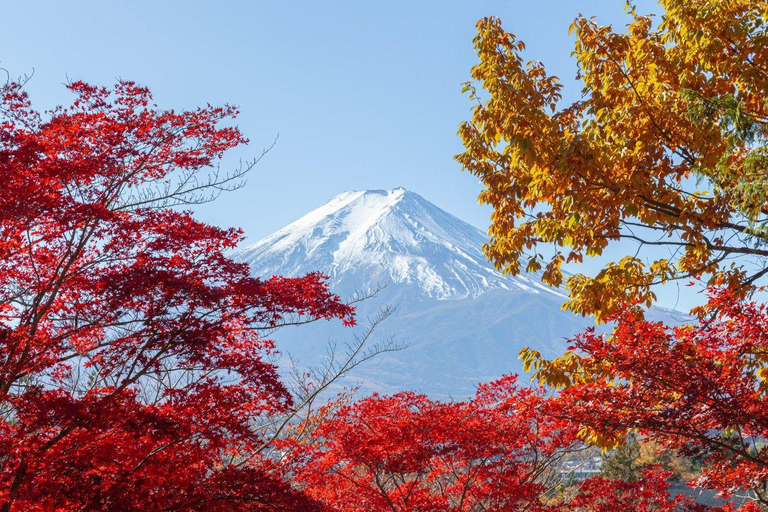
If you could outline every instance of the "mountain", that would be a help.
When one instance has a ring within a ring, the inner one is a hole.
[[[358,367],[342,385],[360,385],[363,391],[388,393],[404,390],[422,391],[436,398],[465,397],[473,393],[477,383],[488,381],[512,371],[523,372],[517,356],[522,347],[533,346],[549,357],[561,354],[568,338],[594,323],[559,309],[566,296],[541,284],[538,275],[503,276],[484,257],[481,247],[488,238],[483,232],[443,210],[412,191],[397,189],[344,192],[286,227],[242,250],[235,257],[250,264],[254,276],[282,275],[297,276],[317,269],[329,275],[332,289],[344,297],[381,284],[387,285],[377,296],[359,304],[357,314],[362,323],[385,305],[397,305],[397,309],[375,332],[377,339],[393,337],[410,345],[402,351],[382,354]],[[335,322],[318,322],[296,328],[285,328],[273,334],[281,350],[307,366],[319,363],[327,354],[328,340],[346,343],[355,333]]]
[[[243,250],[239,255],[240,259],[249,263],[256,275],[300,275],[312,269],[319,269],[329,275],[334,289],[342,293],[351,293],[376,283],[389,282],[395,287],[406,287],[413,298],[447,300],[475,298],[491,290],[519,290],[535,293],[546,293],[562,298],[562,294],[541,285],[536,278],[503,276],[491,266],[480,249],[487,238],[481,231],[437,207],[419,195],[401,188],[380,190],[345,192],[291,224]]]

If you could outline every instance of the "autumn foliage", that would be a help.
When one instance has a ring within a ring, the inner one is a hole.
[[[384,511],[423,511],[452,510],[605,512],[619,510],[652,511],[686,511],[732,510],[699,505],[687,496],[672,497],[669,491],[669,473],[651,466],[635,481],[627,482],[597,476],[572,486],[570,476],[562,472],[563,460],[577,455],[586,448],[579,438],[576,424],[568,419],[563,407],[566,403],[545,394],[542,389],[518,386],[516,376],[507,377],[479,387],[476,396],[469,401],[442,403],[409,392],[384,397],[375,395],[342,407],[329,414],[325,411],[319,412],[320,422],[296,426],[298,431],[312,431],[298,443],[288,440],[282,445],[289,451],[294,478],[307,495],[331,510]]]
[[[568,510],[588,512],[609,512],[629,510],[640,512],[694,512],[717,511],[727,512],[733,510],[729,505],[718,507],[710,507],[696,503],[691,499],[682,495],[672,497],[669,493],[667,480],[670,474],[655,468],[650,468],[642,474],[640,479],[636,481],[626,481],[609,479],[601,476],[591,478],[582,483],[568,504],[561,504],[560,510]],[[751,504],[738,509],[742,512],[758,512]]]
[[[35,112],[19,84],[10,83],[0,90],[0,432],[0,510],[195,510],[293,508],[309,503],[286,482],[273,462],[261,454],[267,441],[259,425],[291,408],[292,399],[268,358],[275,345],[258,334],[293,314],[352,322],[352,311],[327,290],[321,277],[257,279],[223,254],[239,241],[240,233],[203,224],[177,207],[207,199],[200,194],[225,187],[234,176],[205,175],[223,152],[246,141],[229,122],[237,113],[231,106],[178,112],[157,109],[147,90],[125,81],[108,90],[77,82],[68,85],[75,101],[46,113]]]
[[[643,16],[628,2],[628,25],[621,32],[579,16],[571,27],[582,90],[580,100],[565,105],[562,84],[537,61],[525,61],[524,44],[493,18],[480,20],[475,45],[479,60],[465,89],[476,103],[470,119],[458,128],[466,150],[455,158],[486,186],[478,199],[494,208],[486,252],[499,269],[512,273],[541,270],[542,281],[554,287],[564,284],[569,294],[566,309],[615,325],[610,335],[589,331],[574,338],[570,351],[550,362],[533,349],[523,350],[523,362],[540,382],[561,390],[562,412],[581,426],[580,438],[609,450],[622,443],[627,433],[638,433],[666,448],[701,461],[705,470],[696,483],[727,494],[748,490],[754,500],[768,507],[766,441],[766,309],[746,301],[766,274],[768,205],[768,3],[745,0],[661,0],[662,17]],[[655,302],[654,286],[674,280],[694,278],[712,287],[709,304],[697,310],[691,325],[672,327],[643,320],[643,310]],[[591,276],[577,273],[566,278],[562,265],[605,254],[609,248],[627,252]]]
[[[768,372],[768,312],[765,306],[739,301],[727,290],[713,291],[708,307],[713,316],[697,324],[671,327],[659,322],[649,322],[627,312],[616,318],[617,326],[611,335],[602,335],[590,330],[574,339],[571,353],[555,361],[544,361],[528,351],[526,356],[535,370],[534,375],[543,382],[562,389],[560,397],[569,418],[582,425],[581,437],[592,444],[611,448],[622,442],[627,432],[636,432],[659,443],[663,448],[703,461],[703,473],[695,483],[729,495],[750,490],[758,502],[768,506],[768,463]],[[575,368],[587,368],[589,372],[581,373]]]
[[[515,386],[514,376],[481,387],[472,401],[442,403],[409,392],[383,397],[374,395],[342,408],[315,428],[311,440],[295,448],[296,480],[304,485],[308,495],[336,510],[529,510],[536,509],[544,495],[559,480],[558,463],[577,443],[575,432],[568,424],[544,414],[549,402],[537,392]]]
[[[67,86],[74,101],[44,113],[33,108],[20,83],[8,82],[0,93],[0,512],[86,510],[570,511],[574,512],[734,510],[730,504],[713,509],[669,492],[670,472],[652,465],[630,480],[597,476],[575,483],[561,463],[594,445],[611,451],[632,434],[703,465],[694,484],[727,496],[749,492],[748,512],[768,507],[768,309],[746,299],[766,273],[768,136],[768,6],[763,2],[661,0],[666,15],[659,21],[629,8],[630,24],[622,34],[583,17],[573,23],[583,97],[572,105],[561,105],[561,85],[537,62],[524,62],[524,45],[492,18],[480,20],[475,45],[480,59],[466,88],[478,103],[459,131],[466,149],[457,160],[486,185],[479,199],[495,208],[487,254],[504,272],[540,271],[545,283],[559,287],[565,278],[562,265],[603,253],[616,240],[633,240],[641,247],[590,277],[579,274],[567,278],[568,309],[613,323],[609,334],[590,330],[575,337],[567,353],[550,362],[528,348],[521,356],[540,386],[521,386],[513,375],[479,387],[473,398],[445,403],[411,392],[353,400],[345,396],[315,408],[316,394],[300,405],[273,365],[276,345],[265,333],[286,324],[328,319],[354,325],[353,309],[328,289],[323,276],[257,278],[227,255],[241,241],[240,231],[210,226],[195,219],[187,209],[237,185],[252,164],[221,175],[217,164],[224,153],[247,142],[233,122],[238,112],[230,106],[178,111],[157,108],[148,90],[126,80],[106,89],[75,81]],[[692,276],[717,285],[691,325],[671,326],[645,320],[641,311],[655,300],[653,285]],[[674,249],[671,257],[642,258],[650,246]]]
[[[230,107],[178,112],[157,109],[147,90],[125,81],[108,90],[77,82],[68,86],[75,98],[71,105],[42,114],[35,111],[17,83],[3,88],[0,134],[0,235],[0,509],[5,510],[596,510],[631,501],[641,510],[672,510],[693,505],[689,499],[670,498],[664,473],[650,472],[638,482],[630,483],[600,478],[572,488],[560,473],[560,460],[583,448],[578,426],[563,407],[570,404],[539,389],[519,386],[511,376],[480,387],[473,400],[443,403],[410,392],[329,405],[296,416],[297,404],[271,362],[275,343],[259,334],[288,323],[334,318],[351,325],[353,310],[328,290],[322,276],[258,279],[224,254],[238,243],[241,234],[200,223],[180,207],[212,199],[205,193],[226,188],[247,169],[223,176],[209,170],[224,151],[245,142],[238,130],[227,125],[236,112]]]
[[[768,165],[768,43],[768,3],[748,0],[660,0],[663,17],[642,16],[630,7],[628,27],[620,32],[582,16],[570,27],[576,38],[575,55],[583,88],[579,101],[563,105],[561,83],[541,63],[523,58],[524,43],[503,30],[499,19],[480,20],[475,44],[479,59],[467,88],[477,102],[470,119],[458,129],[466,150],[456,157],[465,169],[480,178],[486,187],[478,199],[494,208],[487,253],[499,268],[511,273],[542,269],[544,282],[557,287],[565,280],[561,265],[600,255],[615,242],[626,241],[620,248],[627,255],[607,264],[594,276],[576,274],[567,278],[568,309],[603,320],[621,305],[651,304],[655,299],[653,284],[692,277],[725,284],[735,292],[746,294],[765,273],[768,197],[765,176]],[[758,262],[732,261],[736,256],[754,256]]]

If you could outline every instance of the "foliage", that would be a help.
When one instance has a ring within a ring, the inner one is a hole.
[[[766,351],[766,317],[764,309],[745,301],[768,272],[768,181],[768,3],[745,0],[660,0],[664,13],[660,21],[639,14],[628,1],[629,24],[621,33],[581,16],[572,25],[582,93],[580,100],[563,106],[561,84],[538,62],[524,62],[524,44],[504,30],[496,17],[480,20],[475,45],[479,60],[465,89],[476,102],[471,119],[458,128],[466,150],[456,157],[465,169],[481,179],[485,187],[478,199],[494,208],[486,254],[504,272],[541,271],[542,281],[554,287],[564,283],[569,295],[566,309],[618,324],[611,335],[598,335],[593,329],[575,338],[568,353],[548,362],[535,350],[522,351],[525,368],[543,383],[562,389],[563,411],[581,426],[580,438],[608,450],[619,447],[628,433],[635,432],[667,449],[704,462],[699,483],[727,494],[747,487],[761,504],[768,504],[765,401]],[[690,277],[718,287],[707,306],[697,309],[699,324],[674,328],[643,320],[643,310],[655,302],[654,285]],[[623,257],[607,264],[594,276],[575,274],[565,279],[563,264],[583,262],[584,257],[606,255],[607,249],[622,240],[639,244]],[[630,481],[640,468],[631,468]]]
[[[291,409],[292,398],[269,361],[275,344],[258,333],[296,315],[311,318],[337,318],[352,324],[352,310],[327,290],[323,277],[316,274],[294,279],[276,277],[266,280],[250,277],[247,267],[224,256],[241,239],[238,230],[224,230],[201,223],[178,207],[211,199],[209,194],[234,186],[250,165],[225,176],[209,170],[223,152],[247,141],[230,123],[237,110],[229,106],[177,112],[157,109],[148,90],[123,80],[108,90],[76,81],[68,86],[75,99],[71,104],[43,114],[35,111],[19,83],[7,83],[0,91],[0,421],[0,510],[146,510],[311,509],[316,505],[291,488],[273,460],[261,454],[269,440],[258,425]]]
[[[521,55],[525,44],[503,30],[497,18],[480,20],[475,45],[480,62],[471,69],[474,82],[465,87],[476,101],[471,120],[459,126],[465,149],[457,158],[464,168],[480,178],[486,187],[478,198],[494,208],[486,252],[499,268],[512,273],[543,269],[543,282],[559,287],[564,278],[562,264],[601,254],[615,241],[630,240],[640,245],[618,261],[609,263],[593,277],[577,274],[567,278],[568,309],[604,320],[622,304],[649,305],[655,300],[653,285],[683,278],[703,277],[744,296],[766,272],[768,204],[768,144],[768,3],[745,0],[660,0],[665,12],[659,24],[629,8],[630,21],[625,32],[616,32],[582,16],[570,27],[576,36],[575,54],[583,87],[581,100],[561,107],[562,85],[538,62],[525,62]],[[732,259],[739,256],[758,257],[756,262]],[[554,253],[545,257],[538,249],[552,248]],[[489,94],[483,99],[477,87]]]
[[[733,510],[730,506],[718,507],[710,507],[695,503],[681,495],[673,498],[669,495],[667,480],[671,473],[660,471],[656,468],[649,468],[640,474],[638,479],[631,481],[616,480],[603,477],[597,477],[586,480],[580,487],[570,502],[570,510],[594,512],[612,512],[622,510],[630,510],[640,512],[662,511],[667,512],[691,512],[720,511],[725,512]],[[742,512],[758,512],[751,504],[738,509]]]
[[[481,387],[473,400],[467,402],[441,403],[413,393],[402,393],[387,397],[373,396],[342,408],[317,426],[312,440],[295,453],[296,479],[303,484],[308,495],[337,510],[448,510],[503,509],[518,510],[535,508],[539,495],[546,490],[546,472],[576,441],[574,430],[556,420],[544,420],[540,410],[548,404],[538,393],[516,387],[514,376]]]
[[[479,387],[476,397],[469,401],[442,403],[411,393],[369,397],[350,404],[343,398],[331,408],[319,411],[314,420],[296,428],[301,434],[299,442],[288,438],[282,446],[288,452],[294,477],[308,495],[332,510],[396,511],[477,510],[562,511],[584,512],[616,510],[712,510],[684,497],[671,498],[668,492],[668,473],[651,466],[632,483],[600,477],[570,488],[560,475],[560,463],[564,457],[584,449],[577,439],[575,426],[563,420],[562,402],[546,396],[539,390],[518,387],[514,375]]]
[[[766,365],[768,354],[768,312],[765,306],[738,300],[729,290],[713,290],[708,307],[714,316],[695,325],[669,327],[661,323],[646,321],[626,311],[615,318],[618,324],[612,335],[601,335],[590,329],[573,340],[569,360],[575,360],[577,366],[591,369],[586,375],[563,367],[559,361],[536,360],[536,377],[544,382],[564,388],[559,396],[570,418],[582,425],[581,436],[590,443],[610,449],[620,445],[626,432],[636,432],[668,449],[703,462],[702,475],[695,481],[698,485],[717,490],[727,495],[749,488],[759,503],[768,506],[768,446],[764,443],[768,436],[768,387],[766,383]]]

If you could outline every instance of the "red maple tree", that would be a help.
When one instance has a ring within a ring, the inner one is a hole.
[[[703,473],[694,483],[717,491],[726,496],[751,492],[751,498],[764,507],[768,506],[768,408],[768,312],[765,305],[739,300],[729,290],[713,289],[707,306],[697,309],[702,316],[697,323],[671,327],[659,322],[648,321],[630,312],[619,313],[614,319],[618,324],[610,336],[590,330],[576,337],[569,353],[557,362],[536,361],[537,375],[541,380],[564,388],[560,394],[564,416],[583,426],[580,435],[591,442],[608,448],[620,443],[627,432],[636,432],[675,452],[702,461]]]
[[[148,90],[125,80],[108,89],[77,82],[68,85],[75,101],[42,114],[34,109],[19,82],[0,87],[0,418],[0,510],[130,510],[309,509],[316,506],[282,479],[280,467],[262,453],[268,441],[262,426],[266,420],[290,410],[293,401],[269,360],[275,345],[258,333],[296,315],[353,322],[353,310],[328,291],[322,275],[293,279],[277,277],[265,280],[250,277],[248,267],[225,256],[242,238],[237,230],[223,230],[197,221],[185,208],[237,183],[250,164],[226,176],[210,170],[222,153],[247,141],[230,121],[238,111],[229,105],[177,112],[156,107]]]
[[[696,504],[686,496],[670,497],[668,473],[650,467],[638,482],[625,482],[598,477],[571,486],[561,472],[561,461],[585,448],[578,438],[576,424],[562,420],[561,401],[544,395],[541,389],[519,387],[514,376],[507,377],[480,387],[472,400],[460,402],[441,402],[413,393],[369,397],[333,410],[320,410],[312,421],[297,426],[298,440],[287,439],[282,445],[290,454],[293,477],[307,495],[332,510],[391,511],[483,510],[604,512],[618,510],[655,511],[690,511],[723,510]]]
[[[562,455],[576,438],[562,430],[562,425],[545,422],[537,426],[529,419],[541,416],[535,411],[541,404],[540,397],[528,390],[498,383],[482,387],[472,402],[441,403],[413,393],[402,393],[387,397],[373,396],[342,408],[315,429],[314,437],[297,456],[295,479],[305,485],[305,492],[336,510],[470,510],[481,507],[495,509],[521,509],[534,503],[544,488],[536,477],[546,464]],[[532,450],[539,454],[541,463],[533,462],[529,456]]]

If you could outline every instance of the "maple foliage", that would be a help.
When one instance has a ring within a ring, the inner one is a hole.
[[[560,401],[545,395],[542,390],[517,386],[515,375],[479,387],[476,396],[467,402],[441,402],[413,393],[368,397],[350,404],[342,400],[295,429],[302,435],[285,439],[281,447],[288,452],[293,477],[307,495],[331,510],[400,511],[473,510],[602,512],[611,510],[664,511],[687,510],[691,511],[722,510],[695,504],[688,496],[671,497],[669,493],[669,473],[649,467],[635,483],[596,477],[570,488],[560,471],[561,460],[583,449],[575,424],[563,419]]]
[[[233,106],[208,107],[187,111],[162,110],[153,104],[149,90],[122,80],[111,89],[71,82],[72,103],[42,114],[34,109],[19,83],[7,83],[0,91],[0,420],[0,510],[136,510],[311,509],[316,505],[289,486],[276,462],[262,454],[269,441],[260,424],[291,409],[293,400],[270,361],[275,345],[259,333],[293,317],[337,319],[353,324],[353,310],[330,292],[319,273],[293,279],[276,277],[265,280],[250,277],[248,267],[225,256],[242,238],[238,230],[223,230],[198,221],[182,207],[211,199],[210,193],[233,187],[250,165],[224,176],[210,170],[222,153],[247,141],[231,123],[237,112]]]
[[[305,493],[336,510],[458,510],[497,509],[518,510],[534,507],[545,487],[542,473],[572,447],[576,434],[556,420],[535,422],[546,403],[537,393],[514,386],[514,376],[505,380],[481,387],[473,401],[441,403],[413,393],[402,393],[385,397],[374,395],[344,407],[317,426],[312,439],[295,451],[296,480],[305,485]]]
[[[582,98],[571,104],[562,104],[563,85],[538,62],[523,60],[524,44],[493,18],[480,20],[475,45],[479,58],[466,89],[477,103],[470,119],[458,128],[466,150],[456,157],[465,169],[479,177],[486,187],[478,198],[494,208],[486,252],[498,268],[511,273],[542,270],[542,280],[553,287],[564,284],[569,294],[566,309],[617,324],[611,334],[582,333],[563,356],[547,362],[536,350],[522,350],[525,369],[545,384],[562,389],[563,412],[582,426],[580,438],[609,450],[621,444],[628,432],[638,432],[667,449],[704,461],[704,473],[696,483],[727,494],[748,489],[759,504],[768,505],[765,400],[766,379],[765,308],[746,301],[767,273],[768,197],[765,177],[768,165],[768,3],[745,0],[661,0],[662,17],[643,16],[628,2],[628,24],[622,32],[598,24],[593,18],[578,17],[572,25]],[[643,320],[643,310],[655,301],[654,285],[691,277],[716,288],[707,307],[697,308],[698,324],[675,327]],[[566,279],[561,266],[631,245],[620,240],[638,244],[617,261],[607,263],[593,276],[574,274]]]
[[[694,512],[715,511],[728,512],[734,510],[730,505],[711,507],[702,504],[698,504],[689,498],[682,495],[674,497],[670,496],[667,483],[670,473],[661,471],[656,468],[647,468],[638,481],[628,481],[616,480],[603,477],[593,477],[585,480],[563,508],[569,510],[589,512],[612,512],[620,510],[630,510],[638,512]],[[739,508],[739,512],[758,512],[759,510],[749,504]]]
[[[487,254],[501,270],[513,273],[543,269],[543,281],[557,287],[564,281],[563,264],[602,254],[614,242],[625,240],[638,243],[621,260],[608,263],[594,277],[578,274],[567,277],[568,309],[604,320],[622,304],[651,304],[655,299],[654,284],[698,276],[746,295],[766,272],[768,199],[765,175],[768,164],[768,3],[745,0],[660,0],[664,13],[659,22],[628,7],[629,23],[623,33],[598,24],[592,18],[578,17],[570,28],[576,35],[575,54],[583,87],[581,100],[562,106],[562,85],[537,61],[526,62],[522,55],[525,45],[512,34],[504,31],[498,18],[481,19],[475,43],[479,61],[466,88],[476,102],[471,119],[458,128],[466,150],[456,157],[464,169],[479,177],[485,186],[478,200],[494,207]],[[758,263],[732,262],[737,256],[758,256]],[[670,257],[662,257],[653,247],[669,249]]]
[[[559,396],[568,417],[582,425],[580,436],[591,444],[612,448],[622,443],[626,432],[637,432],[665,448],[702,461],[703,473],[694,483],[728,495],[748,489],[757,502],[768,506],[768,448],[765,443],[768,433],[768,312],[766,306],[740,300],[728,289],[712,290],[707,308],[713,315],[697,324],[670,327],[660,322],[649,322],[627,311],[616,317],[617,328],[609,335],[588,331],[576,337],[566,357],[547,362],[530,352],[526,354],[537,379],[562,389]]]

